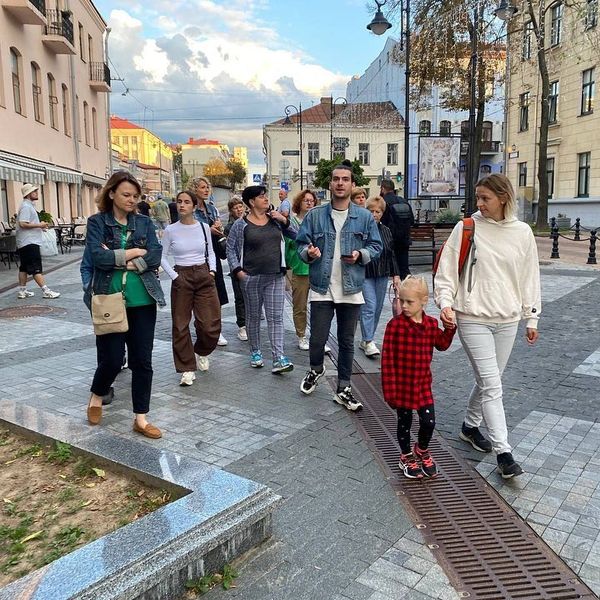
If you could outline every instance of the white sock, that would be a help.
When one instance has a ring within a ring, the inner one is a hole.
[[[50,291],[49,287],[47,285],[43,285],[45,286],[42,286],[42,290],[43,292],[47,292]]]

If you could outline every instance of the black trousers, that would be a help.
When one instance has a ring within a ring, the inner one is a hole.
[[[398,267],[399,271],[399,275],[401,279],[403,279],[410,274],[409,261],[409,250],[410,246],[403,242],[394,242],[394,252]]]
[[[152,354],[157,311],[156,303],[150,305],[126,309],[130,329],[125,333],[116,333],[96,336],[97,355],[99,359],[98,365],[92,383],[91,392],[99,396],[104,396],[109,393],[110,388],[121,369],[126,345],[128,356],[128,364],[132,374],[132,394],[133,410],[134,414],[145,414],[149,412],[153,373],[152,364]]]
[[[435,425],[435,414],[434,405],[432,404],[418,409],[419,422],[418,439],[419,448],[423,450],[427,449],[433,433]],[[412,410],[397,408],[398,419],[397,430],[397,435],[402,454],[407,454],[411,452],[411,435],[410,431],[412,423]]]

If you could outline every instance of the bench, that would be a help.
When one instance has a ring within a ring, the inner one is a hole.
[[[421,223],[412,227],[410,234],[412,243],[409,249],[410,264],[417,265],[433,265],[437,253],[443,243],[451,233],[452,229],[446,228],[440,228],[430,223]]]

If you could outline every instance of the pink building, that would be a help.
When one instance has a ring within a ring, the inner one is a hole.
[[[0,221],[8,221],[20,204],[20,187],[25,182],[40,184],[42,193],[39,206],[56,217],[68,219],[95,213],[94,199],[105,180],[109,170],[110,150],[108,135],[107,105],[110,88],[110,74],[105,57],[106,23],[90,0],[11,0],[0,0]]]

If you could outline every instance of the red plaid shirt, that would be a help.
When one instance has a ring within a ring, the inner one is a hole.
[[[381,362],[381,376],[384,399],[391,407],[416,410],[424,406],[433,404],[431,364],[434,347],[442,351],[448,349],[452,342],[456,329],[440,329],[436,319],[424,314],[422,323],[417,323],[401,313],[387,324],[383,342]]]

